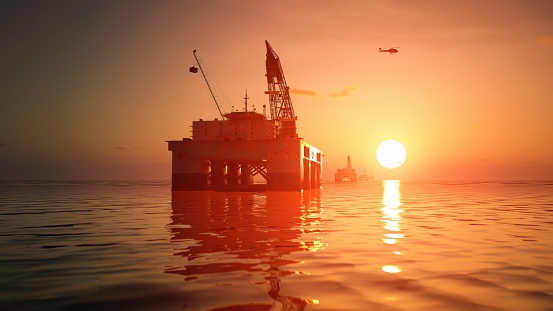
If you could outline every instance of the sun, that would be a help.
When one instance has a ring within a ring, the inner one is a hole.
[[[376,156],[379,163],[384,167],[390,169],[394,169],[399,167],[405,162],[406,158],[406,150],[404,146],[400,142],[396,140],[386,140],[380,144],[376,152]]]

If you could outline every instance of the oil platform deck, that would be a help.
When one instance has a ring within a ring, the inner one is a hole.
[[[267,52],[267,61],[266,59],[268,91],[271,113],[271,120],[263,114],[248,110],[247,94],[245,98],[244,109],[240,112],[236,111],[221,115],[221,119],[194,121],[192,127],[192,138],[168,141],[168,148],[172,153],[172,191],[191,190],[212,190],[235,191],[270,190],[282,190],[293,191],[320,188],[321,184],[322,161],[323,155],[321,151],[306,142],[296,134],[296,120],[286,83],[278,57],[266,40]],[[265,183],[254,183],[254,176],[261,176]],[[202,71],[202,62],[197,62]],[[209,88],[209,80],[204,76]],[[190,72],[198,72],[195,68]]]

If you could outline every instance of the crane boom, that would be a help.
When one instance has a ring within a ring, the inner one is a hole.
[[[284,137],[296,137],[296,124],[297,117],[295,116],[293,107],[289,92],[289,88],[287,85],[279,58],[267,40],[265,40],[267,50],[266,59],[266,74],[268,86],[268,91],[264,92],[269,95],[271,118],[274,120],[278,120],[280,124],[280,135]]]
[[[202,67],[203,62],[200,57],[196,54],[196,50],[193,51],[194,56],[206,83],[212,97],[220,115],[223,120],[225,119],[224,114],[222,111],[217,95],[216,95],[214,86],[208,77],[208,76],[204,70],[205,65],[203,66]]]

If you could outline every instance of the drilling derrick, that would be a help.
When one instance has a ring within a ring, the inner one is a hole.
[[[289,88],[287,85],[278,55],[274,51],[266,39],[267,54],[266,55],[266,74],[268,86],[268,91],[264,92],[269,95],[271,118],[278,121],[279,125],[278,134],[279,138],[297,138],[296,129],[296,122],[297,118],[294,113],[291,99],[289,93]]]

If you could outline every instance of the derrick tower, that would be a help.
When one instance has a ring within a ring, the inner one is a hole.
[[[295,116],[293,107],[289,92],[289,88],[287,85],[279,58],[267,40],[265,40],[267,50],[266,59],[266,74],[268,86],[268,91],[264,92],[269,95],[271,119],[278,121],[279,125],[278,134],[279,138],[297,138],[296,127],[297,116]]]

